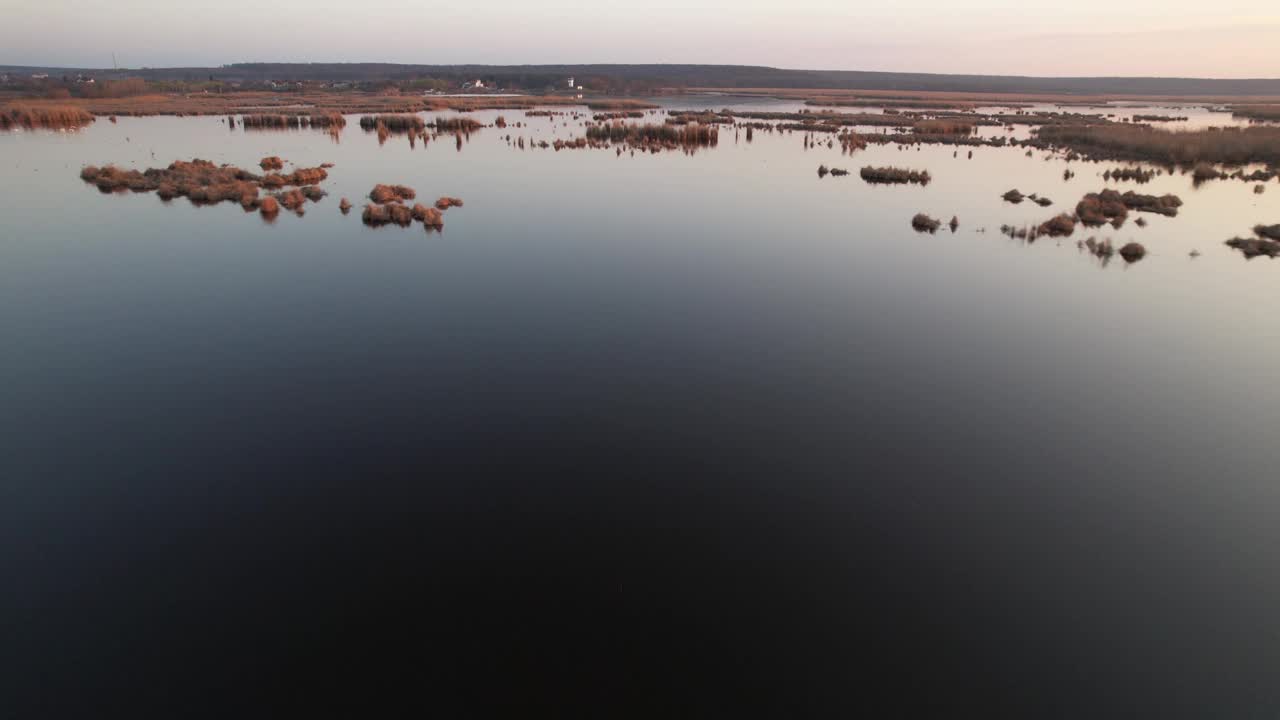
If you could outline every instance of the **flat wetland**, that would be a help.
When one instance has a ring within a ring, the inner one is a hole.
[[[815,107],[802,98],[662,97],[618,105],[425,111],[406,121],[395,102],[371,103],[334,122],[328,109],[296,108],[326,120],[263,130],[226,115],[99,118],[74,130],[0,130],[0,415],[5,537],[41,549],[17,568],[36,604],[0,608],[23,621],[4,641],[43,675],[83,675],[104,698],[124,692],[101,667],[171,655],[174,643],[201,649],[185,669],[165,667],[156,684],[195,685],[201,664],[242,668],[247,682],[301,660],[291,634],[260,631],[263,615],[302,637],[312,625],[395,639],[421,660],[396,678],[518,677],[525,710],[570,677],[638,716],[669,716],[648,689],[704,677],[724,691],[681,698],[690,715],[777,691],[838,705],[849,693],[839,669],[867,659],[871,677],[928,677],[980,695],[1017,687],[1022,717],[1054,716],[1068,675],[1072,708],[1141,707],[1145,716],[1261,717],[1280,705],[1277,644],[1280,429],[1280,264],[1263,240],[1280,231],[1280,183],[1263,163],[1215,168],[1227,176],[1198,180],[1193,165],[1085,159],[1079,149],[1022,146],[1037,135],[1027,124],[908,124],[929,143],[898,143],[889,124],[806,130],[802,111],[917,112],[913,104]],[[1089,110],[1024,98],[1017,106],[973,105],[978,114],[1085,113],[1176,118],[1157,127],[1275,129],[1246,117],[1166,101]],[[232,166],[212,192],[162,170],[195,159]],[[94,605],[74,615],[56,610],[74,592],[93,592]],[[51,634],[97,638],[70,651],[41,641]],[[567,640],[576,654],[540,653]],[[980,668],[965,649],[985,647]]]

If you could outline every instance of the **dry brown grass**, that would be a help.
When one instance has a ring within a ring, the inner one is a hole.
[[[284,166],[284,162],[279,156],[269,156],[264,158],[260,162],[260,166],[264,171],[269,170],[281,170]]]
[[[434,228],[438,229],[443,227],[443,216],[442,209],[437,207],[428,207],[421,204],[415,204],[412,209],[412,217],[417,220],[421,221],[429,229]]]
[[[1254,232],[1261,237],[1262,237],[1274,240],[1280,240],[1280,224],[1276,224],[1268,226],[1259,224],[1253,228]]]
[[[454,197],[445,196],[438,198],[435,203],[435,207],[440,210],[446,210],[451,207],[462,207],[464,204],[462,199]]]
[[[0,130],[7,130],[19,128],[28,129],[78,129],[94,121],[93,115],[79,107],[63,105],[24,105],[9,105],[0,110]]]
[[[387,204],[365,205],[362,215],[362,219],[365,224],[372,226],[379,226],[392,223],[402,226],[409,226],[413,220],[411,209],[399,203],[389,203]]]

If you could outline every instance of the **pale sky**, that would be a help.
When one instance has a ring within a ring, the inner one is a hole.
[[[1280,0],[1057,0],[921,0],[900,4],[818,0],[650,1],[480,0],[447,2],[415,0],[328,3],[313,0],[0,0],[0,64],[110,67],[113,50],[122,67],[212,65],[243,61],[531,64],[546,63],[723,63],[814,69],[1079,76],[1124,75],[1280,78]]]

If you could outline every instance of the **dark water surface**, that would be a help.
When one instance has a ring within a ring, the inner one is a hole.
[[[1000,224],[1040,222],[1102,187],[1104,165],[1066,165],[1018,151],[871,148],[851,158],[764,133],[689,156],[510,150],[505,134],[570,137],[581,127],[482,129],[458,152],[449,138],[416,150],[347,128],[339,145],[320,132],[244,134],[209,118],[125,118],[76,133],[0,134],[0,717],[291,716],[316,705],[360,718],[390,700],[422,716],[475,717],[492,710],[597,717],[853,717],[888,699],[892,712],[1030,717],[1275,717],[1280,710],[1279,321],[1280,263],[1244,260],[1221,241],[1280,218],[1280,185],[1259,196],[1235,181],[1194,188],[1182,175],[1116,188],[1182,195],[1181,216],[1027,245],[999,235]],[[333,161],[327,200],[269,225],[231,205],[199,208],[146,195],[102,195],[76,177],[82,163],[158,166],[192,156],[249,167],[270,153],[304,166]],[[405,182],[425,197],[461,196],[442,233],[366,227],[336,211],[338,197],[361,198],[375,182]],[[1103,265],[1073,244],[1088,234],[1144,242],[1147,259]],[[869,187],[855,176],[866,163],[930,169],[929,187]],[[908,225],[916,211],[961,219],[960,232],[918,235]],[[1010,186],[1053,197],[1054,208],[1001,203]],[[819,162],[855,170],[849,178],[816,178]]]

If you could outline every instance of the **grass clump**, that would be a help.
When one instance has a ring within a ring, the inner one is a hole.
[[[462,199],[454,197],[442,196],[434,204],[436,208],[442,211],[452,207],[462,207],[464,203]]]
[[[861,169],[860,174],[863,180],[872,183],[901,184],[912,183],[926,185],[932,180],[928,171],[920,171],[891,167],[878,167],[866,166]]]
[[[1266,256],[1272,259],[1280,255],[1280,241],[1259,238],[1243,238],[1237,237],[1226,241],[1227,246],[1240,251],[1248,259],[1259,256]]]
[[[1075,230],[1076,221],[1074,217],[1066,213],[1062,213],[1041,224],[1037,229],[1038,234],[1054,237],[1069,236],[1073,234]]]
[[[369,197],[373,202],[381,204],[416,199],[416,191],[412,188],[401,185],[395,185],[377,184],[370,193]]]
[[[1129,242],[1120,248],[1119,253],[1124,260],[1129,263],[1133,263],[1142,259],[1146,253],[1145,247],[1139,243],[1135,242]]]
[[[1276,224],[1268,226],[1259,224],[1253,228],[1254,233],[1261,237],[1276,240],[1280,240],[1280,224]]]
[[[935,219],[924,213],[917,213],[912,219],[911,223],[913,228],[919,232],[924,232],[935,233],[941,225],[941,221]]]

